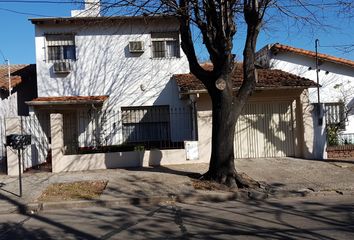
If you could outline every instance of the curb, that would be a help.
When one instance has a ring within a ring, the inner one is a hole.
[[[27,205],[20,203],[16,206],[11,204],[0,204],[0,215],[11,214],[21,213],[22,214],[27,212]]]
[[[141,198],[137,197],[130,198],[128,197],[104,199],[71,201],[49,202],[37,202],[26,204],[19,204],[17,207],[10,204],[0,205],[0,215],[17,213],[24,214],[34,214],[38,212],[62,209],[98,207],[117,207],[126,204],[136,205],[153,204],[159,204],[179,202],[180,203],[193,203],[202,201],[215,202],[221,202],[235,200],[259,200],[261,201],[269,198],[276,199],[296,197],[319,197],[345,195],[354,195],[354,191],[345,190],[345,191],[338,190],[334,191],[319,191],[315,192],[308,189],[297,191],[280,191],[271,193],[265,191],[249,190],[247,191],[243,190],[236,192],[225,192],[213,193],[205,191],[206,192],[198,192],[195,194],[175,195],[171,194],[167,196],[154,196]]]
[[[7,214],[21,213],[22,214],[33,214],[39,212],[60,209],[82,208],[93,207],[116,207],[120,206],[124,204],[141,205],[148,204],[158,204],[178,202],[183,203],[189,203],[201,201],[206,201],[219,202],[239,199],[249,199],[251,195],[249,191],[239,191],[241,192],[223,193],[208,193],[185,195],[174,195],[172,194],[168,196],[156,196],[140,198],[136,197],[132,198],[114,198],[102,200],[103,199],[93,200],[65,201],[55,202],[37,202],[31,203],[24,205],[19,205],[18,207],[11,205],[11,208],[7,208],[11,204],[8,204],[6,209],[4,211],[0,204],[0,215]],[[267,198],[267,195],[257,195],[263,199]],[[254,193],[252,194],[256,196]]]
[[[344,196],[349,196],[354,195],[354,190],[323,190],[315,191],[311,189],[304,189],[302,190],[295,190],[297,191],[291,190],[286,190],[274,192],[269,195],[272,198],[279,199],[283,198],[302,197],[323,197]]]

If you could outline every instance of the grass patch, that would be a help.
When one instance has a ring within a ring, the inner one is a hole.
[[[54,201],[59,201],[82,200],[90,200],[97,199],[101,194],[107,185],[107,181],[77,181],[79,182],[63,183],[58,183],[50,185],[41,195],[38,200],[43,202]]]

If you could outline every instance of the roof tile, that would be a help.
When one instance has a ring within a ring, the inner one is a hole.
[[[289,73],[280,70],[270,69],[257,69],[258,75],[258,81],[256,85],[256,89],[260,89],[285,88],[294,88],[299,87],[303,88],[316,87],[317,84],[311,80]],[[189,91],[205,90],[205,88],[201,81],[196,78],[193,74],[189,73],[190,74],[175,74],[174,78],[180,88],[180,93],[186,93]],[[242,63],[238,63],[235,71],[232,77],[233,88],[237,89],[241,86],[243,79],[243,74]],[[212,64],[207,64],[202,67],[211,70],[212,68]]]
[[[21,65],[10,65],[11,83],[11,87],[13,88],[17,86],[22,82],[28,77],[36,77],[36,68],[34,64],[27,65],[23,64],[19,64]],[[6,65],[0,65],[0,88],[8,91],[9,87],[8,74],[8,66]]]
[[[277,44],[273,44],[270,49],[274,52],[290,52],[295,53],[301,55],[307,56],[315,58],[316,57],[316,53],[315,52],[299,48],[297,48],[289,46],[276,43]],[[349,60],[332,56],[326,54],[318,53],[317,55],[319,60],[323,60],[341,64],[352,67],[354,67],[354,61]]]

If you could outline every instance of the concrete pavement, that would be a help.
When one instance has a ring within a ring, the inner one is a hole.
[[[190,175],[206,172],[208,164],[191,164],[157,167],[126,169],[117,169],[62,173],[24,173],[23,178],[23,198],[18,198],[18,178],[0,175],[0,213],[7,213],[15,211],[26,211],[26,208],[36,210],[91,206],[109,206],[120,205],[124,203],[131,203],[136,204],[145,202],[178,201],[216,200],[218,201],[230,199],[275,197],[312,195],[319,194],[339,194],[350,195],[354,193],[354,173],[353,169],[354,163],[346,162],[346,167],[341,166],[341,160],[329,161],[331,160],[316,161],[292,158],[269,158],[265,159],[240,159],[236,161],[236,166],[239,172],[244,172],[257,181],[266,183],[269,187],[267,192],[252,191],[230,192],[215,191],[211,192],[194,189],[191,183]],[[37,199],[50,184],[57,183],[80,181],[85,180],[107,180],[108,184],[100,198],[92,201],[81,201],[46,203],[38,202]]]
[[[197,240],[208,239],[212,240],[249,239],[322,239],[330,240],[335,239],[354,239],[354,205],[351,197],[345,196],[327,197],[303,198],[291,198],[256,200],[213,202],[179,203],[173,202],[167,203],[143,205],[123,205],[109,208],[97,207],[66,209],[58,209],[50,211],[39,212],[35,214],[8,214],[0,216],[0,239],[86,239],[179,239],[193,239]]]

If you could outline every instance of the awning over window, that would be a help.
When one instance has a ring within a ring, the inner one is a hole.
[[[59,97],[39,97],[30,101],[26,102],[26,104],[33,106],[57,105],[68,105],[89,104],[103,104],[108,98],[108,96],[63,96]]]
[[[66,46],[75,45],[74,41],[75,37],[73,34],[55,34],[57,35],[52,34],[50,35],[46,35],[47,45],[50,46]]]

